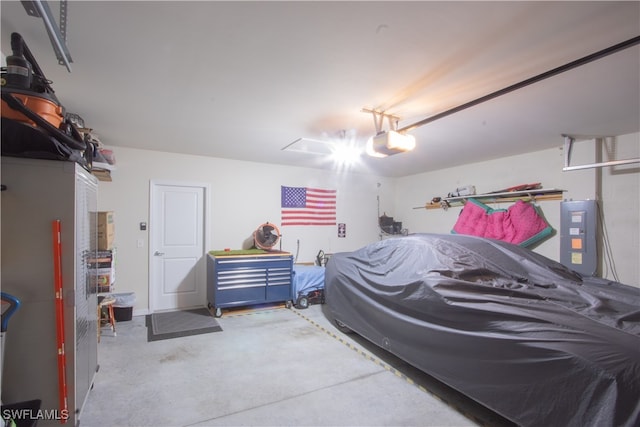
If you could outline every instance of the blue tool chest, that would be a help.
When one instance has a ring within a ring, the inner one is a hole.
[[[220,318],[222,308],[277,302],[286,302],[287,307],[291,307],[293,296],[292,286],[293,280],[293,256],[287,252],[276,252],[268,254],[252,255],[207,255],[207,296],[209,309],[215,309],[215,316]]]

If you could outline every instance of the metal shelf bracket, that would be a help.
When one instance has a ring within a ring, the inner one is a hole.
[[[56,23],[49,6],[47,0],[33,0],[29,1],[23,0],[22,4],[29,16],[40,17],[43,21],[57,58],[60,65],[64,65],[70,73],[71,69],[70,63],[73,61],[66,45],[67,11],[67,0],[60,1],[60,28]]]
[[[563,135],[564,139],[564,164],[563,171],[581,170],[583,169],[603,167],[630,164],[636,163],[640,163],[640,158],[636,158],[619,160],[615,160],[604,162],[580,165],[570,166],[571,156],[571,152],[572,148],[575,138],[569,135]]]

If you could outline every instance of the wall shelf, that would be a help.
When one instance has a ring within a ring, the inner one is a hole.
[[[101,181],[112,181],[111,176],[111,172],[117,168],[115,166],[108,163],[101,162],[97,162],[93,161],[91,173],[97,177]]]
[[[526,201],[543,201],[562,200],[562,193],[566,190],[556,189],[541,189],[517,191],[504,192],[480,194],[467,196],[453,197],[442,198],[440,202],[429,202],[421,207],[416,207],[413,209],[447,209],[450,207],[463,206],[467,200],[472,198],[480,201],[485,204],[512,202],[519,200]]]

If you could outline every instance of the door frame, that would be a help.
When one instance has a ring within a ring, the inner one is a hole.
[[[155,233],[153,232],[156,220],[154,213],[154,191],[157,186],[175,186],[203,188],[203,234],[203,257],[205,257],[211,245],[211,238],[210,231],[211,221],[210,217],[211,209],[211,184],[203,182],[157,179],[151,179],[149,183],[149,215],[148,234],[149,238],[148,251],[148,279],[147,288],[150,314],[156,312],[155,301],[151,285],[155,279],[155,272],[153,266],[154,255],[153,255],[156,242]],[[206,273],[204,277],[203,289],[206,295]],[[202,261],[206,264],[206,258]]]

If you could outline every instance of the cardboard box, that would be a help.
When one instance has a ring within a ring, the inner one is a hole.
[[[114,222],[114,211],[102,211],[98,213],[98,250],[110,250],[114,248],[115,229]]]

